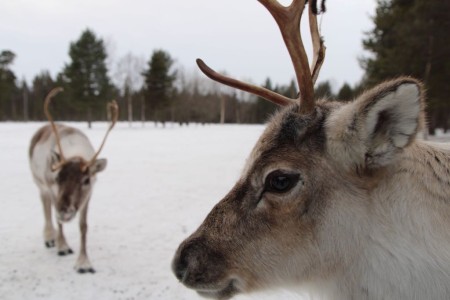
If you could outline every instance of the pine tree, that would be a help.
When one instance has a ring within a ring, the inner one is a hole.
[[[46,120],[45,116],[43,112],[44,99],[51,89],[55,87],[55,83],[50,74],[46,69],[34,77],[32,81],[31,91],[29,97],[29,115],[32,120]],[[57,107],[61,106],[59,101],[54,101],[52,107],[52,112]],[[54,115],[62,117],[59,112]],[[61,98],[65,100],[65,97]]]
[[[316,98],[316,99],[327,98],[325,99],[333,98],[334,96],[332,90],[331,85],[329,81],[325,81],[317,84],[317,85],[315,88],[314,94]]]
[[[151,111],[155,122],[158,121],[162,122],[163,124],[168,120],[170,112],[169,109],[175,93],[174,82],[176,78],[176,71],[172,70],[173,61],[169,53],[163,50],[155,50],[152,55],[148,63],[148,69],[143,74],[145,81],[145,98],[147,111]]]
[[[374,20],[375,29],[367,33],[366,39],[362,43],[373,55],[362,60],[362,66],[366,70],[365,85],[370,86],[384,80],[403,75],[413,76],[423,80],[428,91],[428,108],[431,132],[436,127],[447,128],[450,111],[450,87],[447,82],[450,75],[450,35],[450,1],[434,0],[378,0],[378,6]]]
[[[278,107],[277,105],[260,97],[257,97],[254,107],[256,112],[256,122],[258,123],[262,123],[267,121],[271,115],[275,112]],[[274,90],[274,87],[272,86],[272,82],[270,78],[267,78],[263,86],[263,87],[268,89],[270,90]]]
[[[348,101],[353,99],[355,95],[354,96],[354,92],[350,85],[348,83],[344,83],[337,95],[337,99],[340,101]]]
[[[0,54],[0,118],[4,120],[7,119],[15,119],[17,113],[15,103],[14,103],[17,90],[16,82],[16,78],[15,74],[11,71],[9,67],[13,62],[16,56],[12,51],[7,50],[3,50]]]
[[[65,85],[66,91],[65,95],[70,98],[71,104],[77,107],[81,118],[86,117],[89,122],[94,119],[103,119],[106,117],[104,109],[106,102],[111,100],[114,91],[109,78],[105,61],[107,56],[104,44],[102,39],[96,37],[93,31],[86,29],[77,41],[70,44],[69,54],[71,61],[64,69],[62,76]]]

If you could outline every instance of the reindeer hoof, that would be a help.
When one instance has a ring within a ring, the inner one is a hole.
[[[58,255],[61,256],[65,256],[71,254],[73,254],[73,251],[69,248],[70,249],[62,250],[58,251]]]
[[[79,268],[77,271],[78,273],[82,274],[89,273],[93,273],[91,274],[95,273],[95,270],[92,268]]]
[[[55,247],[55,241],[53,240],[48,240],[50,241],[45,241],[45,245],[48,249],[49,248]]]

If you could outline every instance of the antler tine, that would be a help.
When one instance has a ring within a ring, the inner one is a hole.
[[[310,71],[308,59],[302,40],[300,29],[301,18],[306,4],[309,0],[295,0],[287,7],[282,5],[276,0],[258,0],[271,14],[274,18],[279,28],[288,51],[294,68],[300,93],[298,99],[300,106],[299,114],[308,114],[314,110],[314,84],[317,78],[325,56],[325,48],[318,30],[316,14],[317,14],[317,1],[311,1],[309,5],[310,28],[313,45],[314,55]],[[293,103],[294,100],[281,95],[264,88],[245,83],[220,74],[216,72],[209,67],[201,60],[197,58],[197,64],[204,74],[214,80],[229,86],[255,94],[270,101],[283,106]],[[324,9],[324,0],[322,2],[322,12]]]
[[[280,94],[274,92],[268,89],[247,83],[234,79],[218,73],[205,64],[200,58],[196,60],[198,66],[205,75],[214,80],[223,84],[254,94],[281,106],[285,106],[293,103],[293,100]]]
[[[313,47],[313,58],[311,66],[311,73],[313,85],[314,85],[317,79],[322,65],[324,61],[326,48],[324,45],[323,40],[320,35],[317,23],[317,18],[316,13],[313,12],[314,5],[311,3],[309,6],[309,22],[312,41]],[[324,4],[322,1],[322,10],[324,10]]]
[[[294,0],[289,7],[282,6],[277,0],[258,0],[261,4],[265,6],[274,18],[281,32],[284,41],[292,61],[296,75],[298,85],[300,92],[300,114],[309,114],[314,108],[314,94],[313,83],[309,67],[308,59],[304,47],[301,36],[300,27],[301,17],[305,6],[306,0]]]
[[[116,100],[113,100],[107,104],[107,109],[109,112],[111,116],[111,123],[98,150],[94,155],[93,157],[86,166],[86,168],[93,165],[94,164],[104,145],[110,132],[114,127],[118,119],[119,113],[119,109]]]
[[[53,172],[54,171],[61,167],[62,164],[66,161],[63,152],[60,140],[59,134],[53,119],[50,113],[48,108],[51,101],[54,96],[63,91],[63,87],[58,87],[53,89],[47,94],[47,95],[45,99],[44,106],[44,112],[51,125],[53,131],[55,135],[56,144],[57,144],[59,152],[61,159],[59,163],[53,166],[52,167]]]

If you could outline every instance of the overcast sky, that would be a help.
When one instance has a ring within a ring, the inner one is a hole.
[[[277,26],[272,17],[257,0],[59,0],[2,0],[0,4],[0,50],[12,50],[17,56],[12,68],[18,78],[29,81],[42,70],[49,70],[53,77],[69,62],[68,51],[70,42],[77,40],[84,29],[90,28],[106,42],[110,56],[109,66],[113,67],[119,58],[130,52],[148,60],[154,49],[164,49],[188,72],[194,72],[196,58],[201,57],[215,70],[225,70],[231,76],[261,84],[269,76],[274,83],[287,84],[295,75]],[[328,11],[322,18],[322,31],[327,49],[326,59],[318,81],[330,80],[336,89],[344,82],[356,83],[364,73],[359,66],[357,58],[365,54],[362,48],[363,33],[374,27],[371,18],[375,12],[376,0],[327,0]],[[309,37],[305,28],[304,38],[308,41],[305,47],[310,51]],[[290,0],[280,0],[284,4],[289,4]]]

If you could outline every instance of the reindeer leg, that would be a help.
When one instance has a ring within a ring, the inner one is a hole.
[[[45,220],[44,231],[44,239],[45,245],[48,249],[55,246],[55,230],[53,226],[52,217],[52,212],[51,203],[52,199],[50,193],[45,191],[41,191],[40,195],[43,206]]]
[[[56,241],[58,251],[58,255],[63,256],[68,255],[73,253],[72,249],[69,247],[66,241],[63,231],[63,224],[58,222],[58,228],[57,243]]]
[[[80,214],[80,223],[79,223],[81,235],[80,251],[78,259],[75,268],[79,273],[95,273],[95,271],[92,266],[89,260],[86,250],[86,237],[88,225],[87,224],[87,213],[89,201],[88,199],[85,206],[81,209]]]

